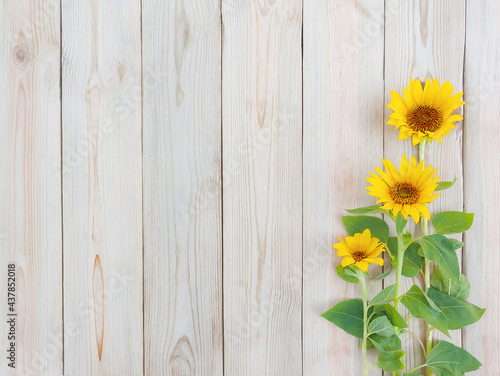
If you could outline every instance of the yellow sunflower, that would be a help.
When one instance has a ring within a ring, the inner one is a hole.
[[[389,160],[383,160],[386,172],[376,167],[375,168],[380,177],[370,172],[371,176],[366,178],[368,182],[373,185],[366,188],[372,196],[380,198],[376,203],[385,203],[381,208],[385,210],[392,210],[395,217],[400,211],[405,219],[410,215],[418,224],[421,215],[430,220],[430,214],[426,204],[437,198],[440,194],[434,194],[439,176],[433,177],[437,170],[432,170],[432,164],[424,168],[423,160],[417,166],[415,157],[414,156],[408,164],[407,158],[404,154],[400,166],[399,173]]]
[[[344,257],[341,263],[342,267],[354,264],[365,273],[372,262],[379,265],[384,265],[384,260],[378,257],[386,245],[386,244],[380,242],[379,238],[372,237],[369,229],[365,229],[363,233],[357,233],[352,236],[346,237],[344,242],[340,236],[339,238],[340,242],[335,244],[333,248],[337,249],[337,255],[340,257]]]
[[[427,79],[423,89],[420,81],[411,79],[410,78],[409,89],[404,88],[404,98],[398,93],[391,91],[391,104],[386,106],[394,111],[391,115],[387,123],[395,126],[396,129],[400,129],[399,140],[405,139],[411,137],[413,145],[417,145],[424,140],[431,142],[434,140],[441,142],[442,136],[449,134],[451,129],[455,128],[454,123],[464,118],[452,112],[465,103],[461,100],[463,93],[459,93],[452,95],[453,87],[448,81],[440,86],[437,78],[432,81]]]

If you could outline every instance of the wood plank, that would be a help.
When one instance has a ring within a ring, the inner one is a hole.
[[[368,184],[365,179],[374,166],[381,164],[383,153],[383,131],[384,89],[383,85],[384,1],[360,1],[354,2],[316,0],[304,2],[304,219],[304,256],[303,260],[304,306],[303,330],[304,346],[304,375],[312,376],[335,375],[362,375],[362,354],[358,347],[359,341],[319,316],[323,312],[342,300],[360,297],[356,286],[347,284],[336,275],[335,268],[340,262],[331,246],[338,241],[337,236],[347,236],[340,217],[347,214],[344,209],[373,204],[373,198],[367,195],[365,188]],[[380,375],[381,371],[373,367],[370,375]],[[370,290],[373,295],[381,289],[379,285]],[[373,352],[370,352],[370,364],[375,360]],[[372,267],[375,274],[379,271],[380,267]]]
[[[386,8],[386,19],[385,66],[386,104],[390,99],[390,89],[402,93],[402,87],[408,87],[410,77],[423,81],[427,78],[439,78],[440,82],[450,81],[454,88],[454,94],[463,90],[463,69],[465,34],[465,1],[446,0],[438,2],[421,1],[398,3],[393,2],[392,6]],[[437,167],[442,180],[452,180],[456,176],[458,180],[453,188],[445,192],[429,206],[431,214],[447,210],[463,210],[462,143],[462,123],[456,123],[457,128],[449,135],[443,138],[442,146],[436,142],[426,147],[426,163]],[[411,146],[411,140],[397,141],[398,133],[393,126],[387,125],[385,131],[385,140],[384,155],[396,165],[400,162],[402,155],[406,154],[409,158],[417,153],[417,148]],[[414,338],[405,335],[403,345],[407,352],[407,368],[410,369],[424,362],[423,354]],[[411,320],[410,330],[424,339],[424,328],[418,320]],[[422,281],[416,278],[412,280],[403,278],[403,292],[415,284],[422,285]],[[452,342],[461,345],[461,331],[452,331]],[[386,121],[393,110],[386,109]],[[441,339],[448,338],[438,333],[435,337]],[[411,229],[416,228],[412,224]]]
[[[242,376],[251,375],[285,375],[294,376],[302,374],[301,347],[301,278],[302,248],[301,244],[302,192],[301,146],[302,138],[302,93],[301,56],[302,0],[222,1],[223,41],[223,178],[224,183],[223,228],[225,374]]]
[[[170,1],[158,0],[143,0],[144,159],[143,169],[144,181],[145,343],[145,375],[223,375],[222,300],[221,142],[221,30],[219,1],[193,0]]]
[[[62,14],[63,66],[62,76],[63,94],[63,211],[64,233],[64,318],[65,322],[64,349],[65,375],[143,375],[143,332],[142,207],[141,104],[141,13],[140,0],[100,0],[63,2]]]
[[[498,351],[500,344],[500,326],[499,322],[500,306],[498,295],[500,288],[500,278],[498,272],[500,261],[498,246],[500,242],[498,213],[500,209],[499,187],[500,169],[498,121],[500,114],[500,82],[499,78],[500,70],[499,60],[500,52],[500,26],[497,21],[500,14],[500,3],[490,0],[479,3],[467,1],[467,20],[465,72],[465,122],[464,163],[465,185],[465,211],[475,213],[473,227],[465,234],[464,263],[464,271],[471,284],[470,302],[487,309],[481,321],[463,330],[463,347],[484,364],[481,369],[467,375],[492,375],[497,373],[500,366]]]
[[[63,371],[62,324],[62,252],[60,148],[61,129],[60,116],[61,103],[59,93],[60,69],[60,9],[58,1],[46,0],[39,1],[21,0],[15,2],[5,1],[0,3],[0,130],[0,297],[2,303],[1,312],[0,344],[3,351],[0,360],[0,375],[61,375]],[[8,338],[7,312],[7,266],[12,263],[16,263],[16,310],[15,369],[10,367],[6,357],[11,342]]]

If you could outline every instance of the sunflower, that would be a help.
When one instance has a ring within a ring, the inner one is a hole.
[[[380,198],[376,203],[386,203],[380,208],[386,210],[392,210],[394,216],[397,216],[400,211],[405,219],[410,215],[418,224],[421,214],[430,221],[430,214],[426,204],[435,199],[440,194],[434,194],[439,177],[433,177],[437,170],[432,170],[432,164],[424,168],[423,160],[417,166],[415,157],[414,156],[408,164],[407,158],[404,154],[400,166],[399,173],[389,160],[383,160],[386,172],[376,167],[374,168],[380,176],[370,173],[371,177],[366,178],[368,182],[373,185],[366,188],[369,192],[368,194]]]
[[[380,242],[379,238],[372,237],[369,229],[365,229],[363,233],[357,233],[352,236],[346,237],[344,242],[340,236],[339,238],[340,242],[335,244],[333,248],[337,249],[337,255],[340,257],[344,257],[341,263],[342,267],[354,264],[365,273],[372,262],[379,265],[384,265],[384,259],[376,257],[383,251],[386,244]]]
[[[451,113],[466,102],[460,100],[464,93],[459,93],[452,95],[453,87],[448,81],[440,86],[437,78],[432,81],[427,79],[423,89],[420,81],[411,79],[410,78],[409,89],[404,88],[404,98],[398,93],[391,91],[391,104],[386,106],[394,111],[391,115],[387,123],[395,126],[396,129],[400,129],[399,140],[405,139],[411,137],[414,146],[425,140],[429,141],[436,140],[440,143],[442,136],[449,134],[451,129],[455,128],[454,123],[463,119],[463,116]]]

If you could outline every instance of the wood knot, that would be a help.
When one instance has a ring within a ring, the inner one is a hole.
[[[173,351],[169,361],[170,375],[175,376],[194,375],[196,371],[195,367],[193,351],[189,340],[187,336],[182,336],[178,341]]]
[[[30,54],[27,46],[23,43],[22,43],[15,46],[13,56],[14,64],[18,69],[23,70],[27,70],[25,69],[29,66],[31,59]]]

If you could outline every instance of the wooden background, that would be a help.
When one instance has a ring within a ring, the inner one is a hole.
[[[469,301],[488,309],[480,322],[452,336],[455,344],[462,345],[485,365],[473,375],[496,375],[500,367],[499,224],[500,135],[500,3],[495,0],[400,1],[391,0],[1,0],[0,9],[0,262],[0,375],[141,376],[316,376],[361,374],[361,354],[356,340],[318,316],[339,301],[358,293],[335,275],[334,268],[339,262],[331,247],[338,235],[345,235],[340,218],[344,209],[373,203],[364,179],[383,157],[398,161],[403,153],[415,154],[408,141],[400,143],[392,126],[387,126],[389,90],[401,91],[411,78],[448,80],[466,96],[465,119],[442,143],[428,147],[428,159],[440,168],[442,180],[458,179],[458,183],[433,204],[431,210],[463,210],[476,213],[474,227],[465,235],[466,247],[460,252],[463,270],[474,287]],[[7,263],[17,264],[17,369],[7,367]],[[423,360],[414,338],[403,338],[411,369]],[[382,375],[374,366],[371,375]]]

